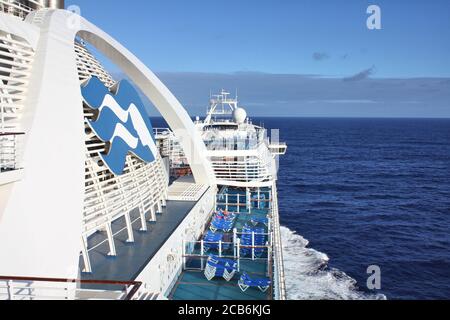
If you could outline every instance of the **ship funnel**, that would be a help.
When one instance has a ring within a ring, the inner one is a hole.
[[[48,3],[48,7],[54,9],[64,9],[65,7],[65,1],[63,0],[49,0]]]
[[[65,1],[63,0],[39,0],[38,2],[42,7],[54,9],[64,9],[65,7]]]

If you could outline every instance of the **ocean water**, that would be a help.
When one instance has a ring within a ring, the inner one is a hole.
[[[280,129],[281,140],[288,143],[288,154],[281,159],[279,177],[279,203],[284,245],[288,296],[292,299],[450,299],[450,120],[390,119],[297,119],[266,118],[255,119],[254,123],[263,122],[267,128]],[[367,267],[375,264],[381,268],[381,291],[367,290]]]

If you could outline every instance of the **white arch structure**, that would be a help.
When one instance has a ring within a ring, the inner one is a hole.
[[[197,184],[215,185],[214,173],[206,157],[206,148],[185,109],[155,75],[137,58],[113,38],[82,17],[64,10],[42,10],[30,14],[25,22],[8,19],[8,24],[18,24],[17,30],[36,50],[21,124],[26,137],[23,159],[25,173],[22,180],[12,185],[3,214],[0,218],[0,274],[14,276],[30,276],[60,278],[77,278],[78,271],[84,197],[85,154],[84,123],[80,85],[77,70],[74,42],[76,36],[80,36],[91,44],[122,69],[152,102],[178,137],[190,164]]]

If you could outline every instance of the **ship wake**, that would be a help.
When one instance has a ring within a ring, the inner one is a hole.
[[[363,292],[358,289],[356,281],[340,270],[328,267],[329,257],[325,254],[307,247],[310,242],[298,234],[285,227],[281,227],[281,233],[283,244],[284,263],[285,269],[287,298],[290,300],[369,300],[373,299],[380,300],[386,300],[385,296],[381,294],[370,294]]]

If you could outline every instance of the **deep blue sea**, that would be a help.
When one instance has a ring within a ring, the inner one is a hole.
[[[279,185],[279,204],[282,224],[291,230],[284,229],[285,255],[288,283],[288,292],[291,298],[336,299],[382,298],[393,299],[450,299],[450,120],[388,119],[330,119],[268,118],[256,119],[255,123],[263,121],[267,128],[280,129],[281,140],[288,143],[288,153],[280,160]],[[367,268],[371,265],[378,265],[381,269],[381,291],[369,291],[366,286]]]
[[[255,118],[254,123],[263,123],[267,128],[280,129],[281,140],[288,142],[288,154],[280,159],[278,190],[284,249],[288,296],[292,299],[450,299],[450,120],[404,119],[328,119],[298,118]],[[371,291],[367,289],[367,267],[375,264],[381,268],[381,291]]]

